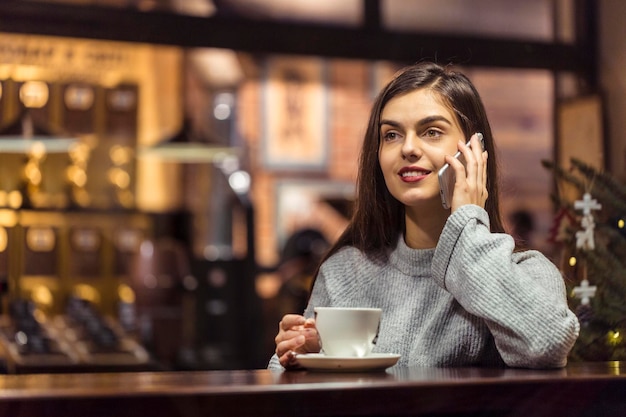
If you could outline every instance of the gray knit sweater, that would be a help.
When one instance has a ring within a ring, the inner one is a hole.
[[[579,326],[577,318],[568,308],[562,275],[554,265],[538,251],[514,252],[514,241],[510,235],[490,233],[487,212],[476,205],[465,205],[450,215],[435,249],[416,250],[409,248],[402,237],[386,261],[370,260],[354,247],[344,248],[327,260],[320,269],[305,316],[312,317],[314,306],[378,307],[383,309],[379,336],[373,352],[397,353],[403,355],[396,366],[490,366],[507,365],[513,367],[543,368],[565,366],[568,353],[578,336]],[[283,369],[274,354],[269,364],[269,369]]]

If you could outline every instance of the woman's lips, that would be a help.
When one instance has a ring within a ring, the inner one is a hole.
[[[431,171],[416,167],[406,167],[399,170],[399,175],[402,181],[407,182],[415,182],[420,181],[430,174]]]

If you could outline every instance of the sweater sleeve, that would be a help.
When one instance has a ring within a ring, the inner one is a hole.
[[[579,322],[567,305],[566,291],[561,273],[547,258],[537,251],[514,252],[515,245],[512,237],[506,234],[491,233],[489,229],[489,219],[485,210],[475,205],[466,205],[455,211],[449,218],[442,233],[433,258],[433,275],[438,284],[451,293],[461,306],[469,312],[483,319],[493,335],[498,351],[507,365],[512,367],[545,368],[565,366],[568,354],[578,336]]]

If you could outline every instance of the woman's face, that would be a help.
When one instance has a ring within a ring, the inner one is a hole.
[[[428,202],[441,204],[437,174],[439,169],[445,164],[444,155],[453,155],[458,151],[457,142],[466,140],[454,114],[448,107],[444,106],[438,96],[429,89],[419,89],[391,99],[385,106],[381,114],[380,133],[379,161],[386,185],[392,195],[406,206],[415,206]]]

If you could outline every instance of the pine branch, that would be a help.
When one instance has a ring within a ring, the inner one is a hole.
[[[607,188],[605,183],[600,180],[600,182],[597,178],[593,185],[591,192],[595,198],[599,200],[603,205],[603,210],[605,213],[622,214],[626,213],[626,199],[619,199],[611,189]]]
[[[573,166],[586,176],[588,178],[593,178],[602,182],[609,191],[620,200],[625,201],[626,199],[626,186],[618,181],[610,175],[605,172],[600,172],[593,167],[576,158],[572,158],[571,161]]]
[[[617,291],[618,289],[621,295],[626,295],[626,266],[624,258],[618,256],[612,251],[602,246],[596,246],[595,250],[591,251],[586,251],[582,254],[588,263],[590,272],[598,274],[602,274],[602,281],[610,283]],[[600,277],[595,277],[596,280]]]
[[[565,170],[553,162],[548,160],[542,160],[541,162],[544,167],[552,171],[554,175],[555,179],[561,179],[573,185],[577,188],[580,193],[584,192],[585,188],[585,184],[579,177],[574,174],[570,172]],[[562,200],[560,196],[557,196],[556,199],[557,203],[562,207],[572,207],[572,203],[567,201]]]

